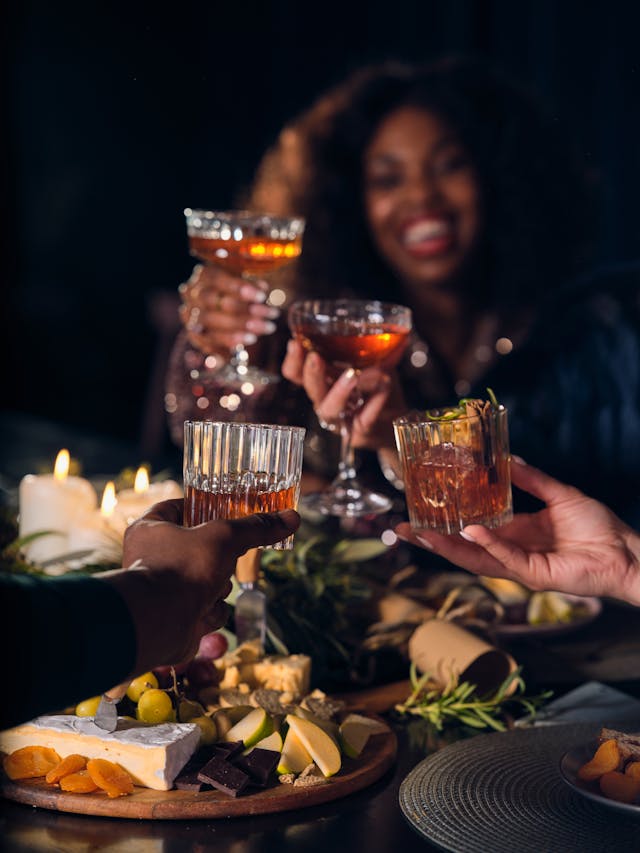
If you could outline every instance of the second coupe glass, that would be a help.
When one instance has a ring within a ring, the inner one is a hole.
[[[338,373],[351,367],[359,374],[363,369],[379,365],[403,348],[412,327],[411,309],[401,305],[370,300],[345,299],[329,300],[318,299],[295,302],[289,310],[289,325],[293,335],[307,351],[315,351]],[[379,514],[391,508],[391,501],[386,496],[366,488],[359,480],[356,473],[352,443],[353,418],[365,400],[357,386],[340,416],[341,453],[337,476],[326,491],[306,496],[300,501],[302,505],[326,515],[345,517],[357,517]]]

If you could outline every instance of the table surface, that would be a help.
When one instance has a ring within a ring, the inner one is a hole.
[[[17,853],[58,850],[67,853],[90,851],[131,851],[135,853],[180,853],[184,851],[229,853],[308,853],[341,850],[387,853],[396,849],[405,853],[434,850],[404,819],[398,803],[399,786],[409,771],[429,753],[460,736],[452,732],[435,741],[413,723],[410,729],[402,725],[396,726],[399,746],[397,764],[380,780],[367,789],[330,804],[268,816],[216,820],[148,821],[88,817],[54,812],[0,800],[0,849]],[[522,665],[529,693],[550,687],[557,696],[586,681],[597,680],[640,698],[640,609],[606,601],[602,613],[595,622],[576,632],[555,638],[525,638],[502,643]],[[13,470],[2,465],[3,487],[17,485],[17,468],[26,470],[21,457]],[[60,446],[61,437],[47,432],[52,448]],[[97,441],[96,459],[101,459],[105,444]],[[130,465],[126,452],[113,458]],[[8,444],[17,447],[14,434]]]
[[[384,853],[397,849],[405,853],[435,850],[403,817],[398,802],[399,787],[408,772],[427,755],[459,737],[458,733],[451,731],[438,738],[432,737],[422,725],[413,723],[410,727],[394,725],[400,743],[396,765],[383,778],[367,789],[330,804],[275,815],[217,820],[140,821],[79,816],[38,809],[5,801],[0,801],[0,826],[1,848],[12,853],[36,853],[40,851],[133,851],[137,853],[180,853],[184,851],[230,853],[310,853],[317,851],[345,850]],[[640,642],[640,610],[607,602],[597,622],[571,635],[545,640],[524,640],[512,643],[512,650],[525,665],[529,690],[542,686],[551,687],[557,696],[594,676],[590,669],[596,666],[599,680],[640,699],[640,667],[635,669],[636,678],[627,678],[627,664],[619,661],[638,654]]]

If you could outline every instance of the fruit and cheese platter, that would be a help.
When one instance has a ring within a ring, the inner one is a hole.
[[[293,810],[342,798],[379,780],[395,762],[397,746],[395,734],[381,718],[367,711],[355,712],[344,703],[310,687],[311,660],[305,655],[265,655],[249,644],[210,661],[210,683],[201,677],[204,658],[200,658],[200,682],[197,687],[171,673],[173,686],[161,688],[162,673],[147,672],[130,683],[123,707],[128,713],[118,716],[114,732],[96,726],[96,698],[79,703],[72,712],[41,717],[0,733],[3,770],[0,788],[5,799],[63,812],[137,819],[176,819],[215,818],[262,814]]]

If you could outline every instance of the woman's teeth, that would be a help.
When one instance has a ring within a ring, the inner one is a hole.
[[[449,222],[442,220],[436,221],[425,221],[417,223],[408,227],[404,233],[404,242],[408,245],[413,245],[433,239],[449,236],[451,232],[451,226]]]

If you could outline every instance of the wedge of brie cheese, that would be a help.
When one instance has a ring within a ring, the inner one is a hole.
[[[175,778],[199,746],[200,730],[197,725],[190,723],[166,723],[155,725],[145,725],[126,718],[119,718],[117,731],[109,733],[96,726],[92,717],[78,717],[74,715],[41,716],[25,724],[0,732],[0,750],[7,753],[26,746],[44,746],[52,748],[63,758],[74,753],[90,758],[102,758],[116,763],[129,772],[135,784],[158,790],[171,790]]]

